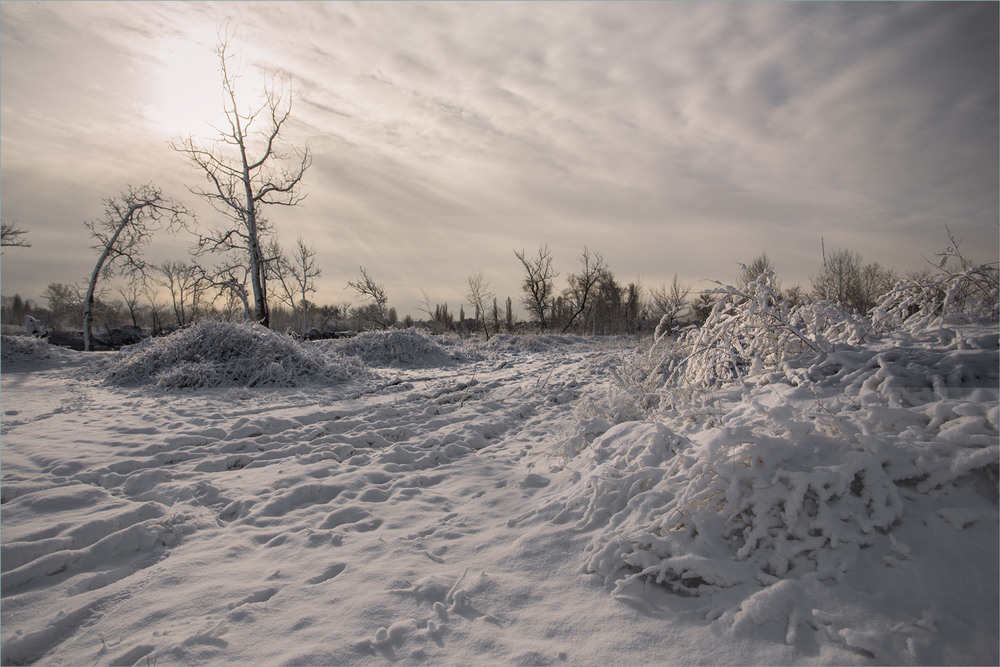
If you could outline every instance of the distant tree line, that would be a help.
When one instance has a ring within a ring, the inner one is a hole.
[[[543,244],[533,256],[519,250],[514,253],[523,270],[520,302],[529,315],[524,323],[515,315],[513,298],[497,299],[481,270],[466,278],[466,300],[456,313],[448,303],[434,303],[427,294],[415,308],[424,318],[398,317],[396,308],[390,305],[388,290],[363,266],[358,278],[347,283],[359,303],[317,304],[308,298],[317,290],[315,280],[320,274],[314,250],[299,239],[295,256],[268,264],[272,283],[279,285],[267,305],[271,327],[308,337],[348,330],[420,326],[432,332],[489,335],[530,331],[592,335],[650,334],[657,326],[669,333],[684,326],[701,325],[709,315],[717,297],[709,291],[695,292],[675,275],[672,281],[647,289],[640,281],[621,283],[600,253],[584,248],[579,257],[578,269],[559,282],[551,251]],[[90,309],[95,331],[107,331],[127,324],[157,333],[182,327],[200,318],[240,320],[254,317],[236,291],[212,283],[197,264],[176,260],[144,267],[144,271],[94,290]],[[959,243],[948,230],[950,245],[926,269],[901,276],[877,262],[866,262],[860,253],[847,249],[823,250],[818,272],[810,278],[810,289],[783,285],[778,268],[765,252],[740,267],[732,281],[742,287],[768,272],[778,297],[795,306],[811,301],[830,301],[851,312],[866,313],[877,305],[879,297],[902,281],[918,285],[934,284],[936,272],[975,272],[981,283],[969,281],[969,290],[980,284],[985,297],[996,299],[996,266],[976,267],[959,250]],[[84,284],[49,283],[39,304],[16,295],[3,297],[0,309],[3,325],[21,325],[31,315],[50,330],[77,328],[90,291]],[[268,250],[272,257],[283,257],[272,243]]]

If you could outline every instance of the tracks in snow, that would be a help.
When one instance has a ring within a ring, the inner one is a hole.
[[[512,502],[524,501],[549,482],[534,466],[572,420],[571,405],[601,382],[600,366],[588,363],[605,353],[574,350],[466,364],[439,370],[400,371],[382,384],[283,390],[268,394],[235,390],[174,397],[88,386],[84,402],[78,395],[61,398],[60,407],[4,426],[3,664],[23,664],[41,660],[135,662],[155,651],[179,661],[209,661],[232,647],[227,635],[240,632],[262,606],[312,596],[351,577],[364,580],[370,570],[359,563],[325,555],[325,549],[348,546],[374,563],[413,558],[432,567],[447,565],[457,544],[483,535],[484,524],[504,524]],[[407,638],[422,637],[431,649],[441,643],[449,620],[494,618],[469,603],[469,589],[488,585],[482,572],[473,584],[418,598],[430,604],[428,617],[381,627],[350,645],[355,654],[388,655]],[[97,627],[148,627],[185,613],[166,604],[149,606],[132,596],[146,588],[162,588],[167,599],[200,586],[196,597],[205,609],[201,624],[177,621],[172,636],[123,638],[111,647]],[[250,585],[237,599],[225,600],[204,580],[229,562]],[[29,392],[5,394],[5,407],[33,398]],[[314,614],[303,614],[296,624],[300,632],[320,622]],[[479,503],[475,512],[461,511],[465,503]],[[408,596],[402,584],[393,596]]]

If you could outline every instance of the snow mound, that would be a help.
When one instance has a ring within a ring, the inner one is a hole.
[[[123,349],[104,367],[103,374],[106,383],[117,385],[151,385],[170,390],[194,388],[233,387],[293,387],[309,382],[339,382],[366,375],[367,371],[355,361],[326,356],[306,348],[287,335],[272,331],[255,323],[233,323],[205,320],[165,337],[150,339],[140,344]]]
[[[552,349],[568,346],[588,339],[573,335],[533,334],[522,335],[508,334],[496,334],[483,344],[483,348],[489,351],[518,353],[523,352],[544,352]]]
[[[591,481],[586,520],[612,515],[604,541],[590,557],[586,568],[620,587],[636,579],[648,579],[680,595],[693,596],[750,582],[772,584],[785,577],[800,578],[807,573],[834,580],[852,565],[858,551],[879,541],[902,515],[902,503],[896,486],[883,466],[887,461],[844,439],[817,435],[803,440],[766,434],[750,428],[718,428],[706,430],[688,441],[663,427],[620,452],[621,438],[635,441],[634,423],[612,429],[596,443],[595,448],[616,450]]]
[[[405,330],[375,331],[361,333],[353,338],[337,341],[326,341],[325,349],[360,358],[365,365],[380,367],[433,367],[451,364],[454,360],[443,347],[429,337],[412,329]]]
[[[73,352],[50,344],[46,340],[32,336],[20,335],[3,335],[0,339],[0,364],[4,370],[16,370],[37,367],[64,359]]]
[[[661,408],[655,419],[603,426],[591,419],[562,449],[579,478],[561,499],[561,521],[577,519],[579,529],[595,531],[585,556],[584,571],[600,576],[620,596],[637,597],[635,585],[655,584],[676,595],[712,599],[710,617],[753,626],[790,613],[786,642],[793,642],[800,619],[818,630],[825,622],[789,591],[815,590],[818,585],[856,587],[880,558],[880,567],[902,567],[912,550],[903,540],[930,544],[942,539],[921,517],[934,516],[960,537],[973,525],[987,538],[996,531],[1000,465],[1000,343],[995,325],[970,325],[920,334],[898,331],[891,338],[869,344],[841,345],[837,351],[784,359],[775,371],[746,369],[741,379]],[[884,643],[857,644],[863,654],[891,661],[917,659]]]

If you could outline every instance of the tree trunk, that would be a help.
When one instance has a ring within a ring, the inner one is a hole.
[[[92,273],[83,306],[83,325],[84,351],[91,351],[93,346],[92,333],[93,316],[92,312],[95,299],[96,284],[103,266],[122,231],[131,219],[135,207],[133,207],[123,219],[104,249]]]
[[[253,188],[244,140],[245,135],[240,123],[234,94],[230,90],[230,96],[232,100],[235,120],[235,136],[239,137],[238,142],[242,166],[242,181],[244,186],[246,199],[246,218],[249,246],[251,281],[254,297],[255,318],[258,323],[269,328],[270,321],[266,298],[263,260],[259,241]]]

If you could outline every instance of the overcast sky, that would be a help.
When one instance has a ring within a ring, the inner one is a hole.
[[[997,261],[999,212],[998,3],[739,2],[433,3],[250,2],[0,2],[0,171],[1,219],[28,230],[31,249],[7,248],[2,255],[2,293],[37,299],[49,282],[84,282],[97,259],[83,222],[101,216],[104,197],[150,181],[198,211],[203,229],[225,222],[187,190],[203,180],[168,144],[172,138],[208,138],[221,115],[218,63],[212,52],[221,22],[231,16],[243,62],[242,98],[256,101],[267,73],[290,73],[297,92],[285,140],[313,150],[301,207],[269,212],[286,248],[301,234],[318,252],[321,303],[341,303],[352,296],[344,287],[365,264],[402,315],[414,311],[422,292],[457,311],[470,274],[481,269],[497,296],[518,298],[521,269],[512,251],[550,245],[562,288],[584,245],[603,254],[621,283],[640,279],[648,288],[678,276],[698,289],[712,287],[704,279],[733,280],[741,263],[766,250],[786,285],[808,286],[821,261],[820,248],[848,248],[901,271],[916,269],[945,244],[947,223],[975,261]],[[151,259],[185,259],[191,237],[162,234],[147,253]]]

